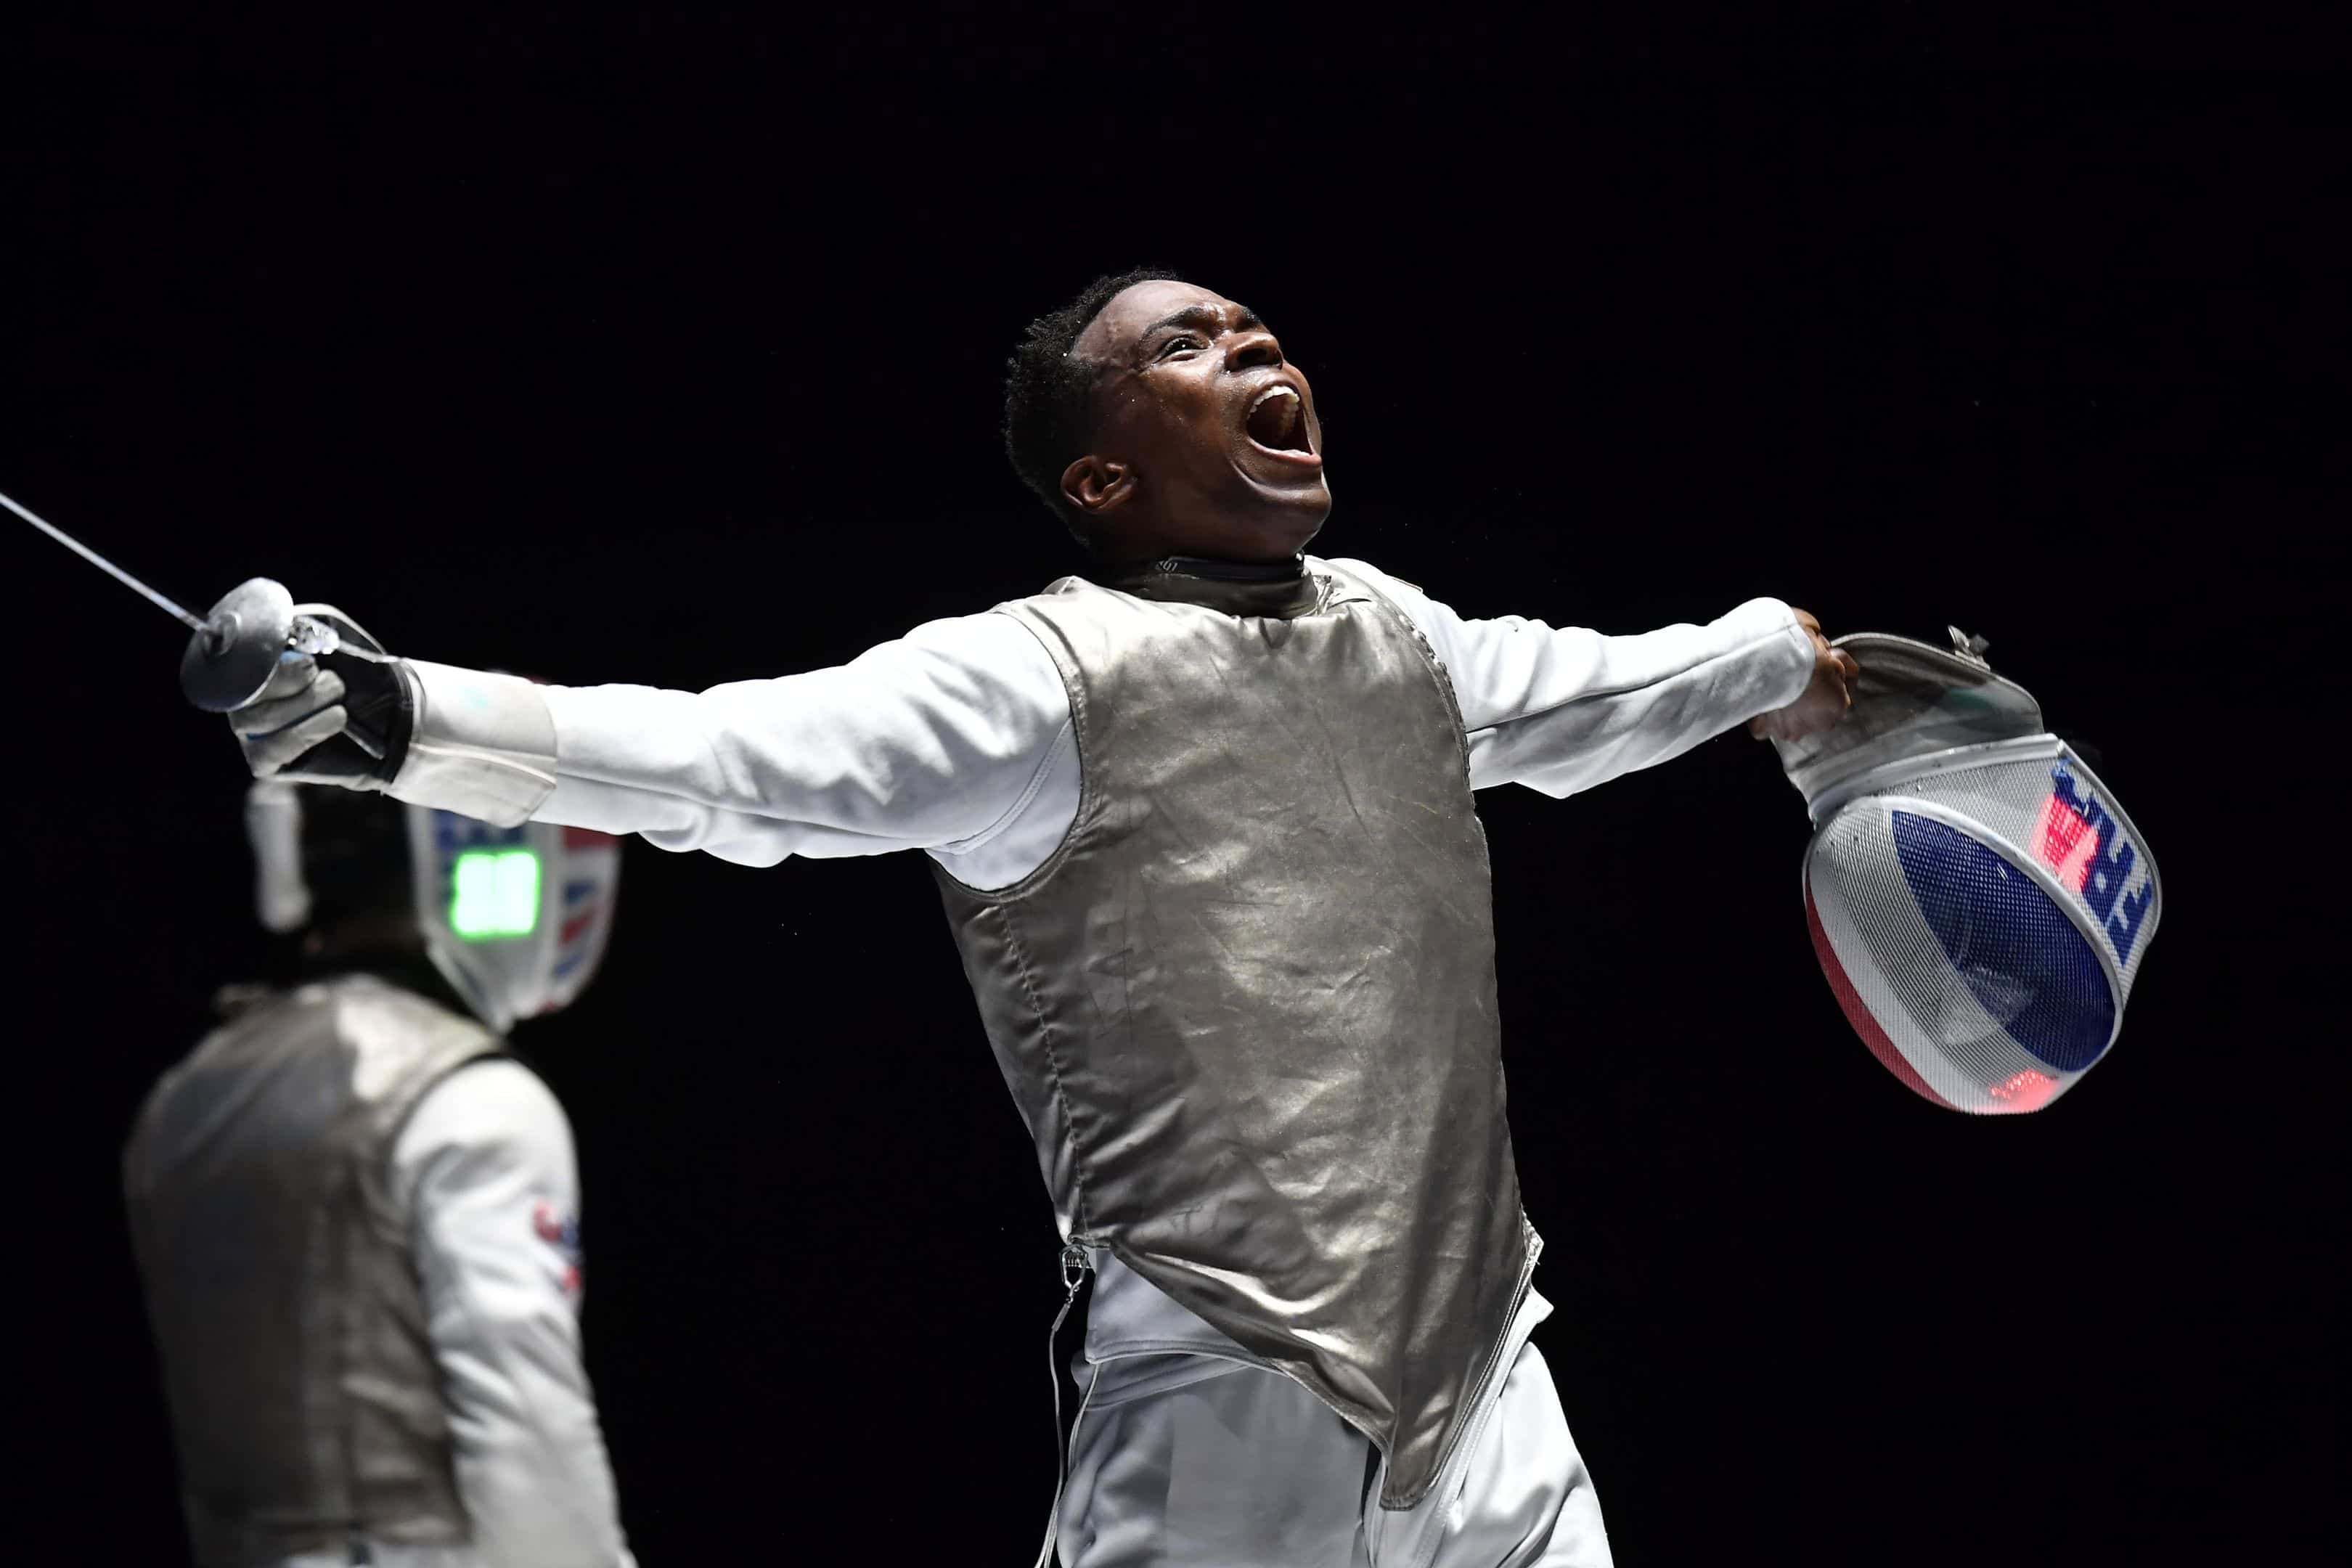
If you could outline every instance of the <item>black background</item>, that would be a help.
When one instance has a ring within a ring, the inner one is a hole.
[[[2046,1115],[1979,1121],[1914,1100],[1843,1025],[1806,946],[1796,887],[1805,817],[1765,749],[1738,734],[1568,803],[1508,789],[1481,797],[1494,853],[1514,1126],[1556,1316],[1539,1334],[1625,1564],[2329,1561],[2343,1542],[2337,1328],[2339,1026],[2329,1020],[2333,770],[2309,750],[2339,726],[2346,90],[2326,75],[2092,74],[2065,34],[2030,74],[1928,74],[1935,39],[1881,24],[1879,68],[1837,71],[1821,26],[1765,69],[1682,70],[1668,26],[1606,70],[1567,46],[1471,29],[1277,64],[1225,19],[1176,18],[1149,41],[1055,24],[1051,62],[1003,17],[832,19],[794,37],[709,28],[511,23],[410,36],[90,23],[13,69],[0,318],[0,487],[196,607],[257,573],[344,606],[399,652],[559,679],[698,686],[839,661],[916,622],[1033,591],[1076,563],[997,448],[1000,363],[1023,321],[1104,269],[1170,264],[1259,309],[1316,381],[1339,499],[1318,550],[1371,559],[1460,608],[1633,631],[1774,593],[1846,629],[1986,633],[1997,665],[2091,739],[2165,869],[2168,908],[2119,1048]],[[909,858],[745,869],[634,846],[608,965],[581,1005],[520,1036],[575,1119],[587,1194],[589,1353],[634,1542],[645,1561],[1025,1561],[1053,1484],[1041,1341],[1057,1299],[1051,1219],[920,865]],[[173,687],[179,636],[135,599],[13,521],[0,529],[16,667],[7,799],[20,1409],[32,1499],[76,1497],[77,1562],[175,1561],[172,1461],[119,1214],[115,1160],[138,1096],[203,1030],[210,990],[257,964],[234,748]]]

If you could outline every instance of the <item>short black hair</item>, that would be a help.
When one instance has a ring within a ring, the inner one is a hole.
[[[1089,543],[1084,518],[1061,493],[1061,474],[1069,463],[1083,453],[1091,437],[1092,400],[1099,371],[1073,357],[1076,341],[1111,299],[1138,283],[1159,280],[1183,281],[1176,273],[1161,268],[1141,268],[1098,278],[1065,305],[1031,321],[1007,362],[1003,434],[1008,456],[1020,479],[1083,544]]]

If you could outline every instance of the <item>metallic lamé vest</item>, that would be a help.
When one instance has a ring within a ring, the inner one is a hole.
[[[392,1148],[405,1118],[427,1089],[461,1064],[500,1051],[500,1040],[476,1023],[377,979],[351,975],[270,998],[221,1027],[161,1081],[144,1107],[124,1159],[132,1235],[162,1364],[195,1559],[206,1566],[260,1563],[361,1539],[415,1545],[463,1542],[469,1528],[454,1484],[448,1434],[410,1241],[411,1218],[387,1184]]]
[[[1033,628],[1062,670],[1084,779],[1076,820],[1052,858],[1013,888],[980,893],[941,875],[946,904],[991,1038],[1069,1235],[1100,1244],[1178,1302],[1315,1394],[1380,1446],[1391,1462],[1383,1505],[1407,1507],[1426,1493],[1510,1321],[1533,1259],[1508,1139],[1498,1044],[1488,861],[1468,782],[1465,737],[1448,679],[1412,622],[1369,585],[1319,561],[1301,582],[1233,584],[1161,573],[1108,589],[1073,578],[1002,609]]]

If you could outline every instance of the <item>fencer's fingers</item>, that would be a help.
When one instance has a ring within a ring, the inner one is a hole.
[[[297,723],[268,736],[247,741],[245,749],[250,764],[257,776],[269,776],[341,731],[348,723],[348,710],[340,704],[310,716]]]
[[[1858,662],[1853,654],[1843,649],[1836,649],[1833,654],[1849,683],[1859,679],[1860,669]]]
[[[346,694],[345,681],[338,673],[314,664],[312,679],[297,690],[286,695],[253,702],[231,714],[232,723],[243,733],[258,737],[283,729],[341,701]]]
[[[247,742],[246,750],[249,766],[256,778],[272,777],[321,743],[341,732],[348,723],[348,710],[339,704],[314,714],[290,727]]]
[[[259,740],[302,722],[322,710],[341,704],[347,689],[343,678],[320,667],[316,678],[299,690],[288,696],[253,703],[230,714],[231,724],[242,739]]]
[[[1821,622],[1811,613],[1801,608],[1791,606],[1792,612],[1799,625],[1810,633],[1816,633],[1820,631]]]

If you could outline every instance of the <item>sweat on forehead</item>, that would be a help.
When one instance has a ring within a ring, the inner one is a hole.
[[[1137,283],[1113,297],[1087,326],[1073,347],[1077,355],[1087,360],[1116,361],[1146,336],[1163,326],[1182,325],[1211,331],[1224,327],[1259,325],[1255,312],[1198,285],[1171,279],[1156,279]]]

